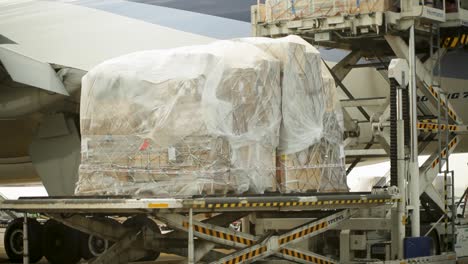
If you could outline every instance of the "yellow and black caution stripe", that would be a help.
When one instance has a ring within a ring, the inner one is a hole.
[[[306,261],[311,263],[324,264],[332,264],[335,263],[328,260],[320,258],[314,255],[312,255],[305,253],[299,252],[295,250],[288,248],[284,248],[279,251],[284,255],[285,255],[298,259]]]
[[[284,245],[282,244],[288,243],[292,241],[308,235],[319,230],[326,228],[328,225],[326,221],[324,221],[324,222],[316,224],[308,228],[306,228],[302,230],[292,234],[284,237],[280,237],[278,240],[279,245]]]
[[[226,264],[232,264],[241,263],[252,259],[258,256],[267,251],[267,246],[262,246],[255,249],[253,249],[249,252],[236,256],[230,259],[223,262],[221,263]]]
[[[449,49],[453,49],[459,47],[467,46],[468,44],[468,34],[461,34],[459,35],[453,36],[449,36],[442,39],[441,44],[442,42],[442,47]]]
[[[226,232],[223,232],[207,228],[200,225],[194,224],[193,227],[194,231],[199,233],[202,234],[220,239],[229,241],[250,246],[254,244],[255,242],[254,240],[246,238],[241,236],[230,234]],[[183,223],[183,227],[187,229],[189,228],[189,223],[185,221]]]
[[[193,204],[192,207],[194,209],[220,209],[247,208],[280,207],[303,207],[331,205],[342,205],[357,204],[380,203],[385,203],[396,202],[392,199],[345,199],[341,200],[332,200],[312,201],[302,202],[298,201],[284,202],[250,202],[228,203],[215,203],[197,204]]]
[[[445,100],[441,99],[439,93],[435,90],[433,86],[429,86],[428,89],[432,96],[439,100],[440,104],[444,107],[446,107],[448,111],[448,115],[455,121],[457,121],[457,117],[454,111],[446,104]]]
[[[449,143],[448,146],[448,150],[450,151],[456,145],[458,141],[458,137],[454,137]],[[441,157],[437,157],[432,163],[432,168],[435,168],[440,162],[440,158]],[[445,149],[441,152],[441,155],[444,159],[447,155],[447,149]]]
[[[422,120],[417,124],[417,128],[426,132],[436,132],[440,129],[442,131],[446,130],[448,127],[448,130],[452,132],[456,132],[460,130],[462,130],[462,128],[456,125],[450,125],[433,123],[438,121],[430,120]]]

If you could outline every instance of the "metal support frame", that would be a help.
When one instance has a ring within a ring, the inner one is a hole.
[[[440,87],[438,82],[434,80],[432,71],[426,68],[425,64],[421,62],[418,58],[414,59],[415,66],[417,87],[421,89],[419,90],[428,98],[434,109],[438,109],[437,108],[439,102],[443,107],[447,109],[450,121],[455,123],[459,125],[461,121],[456,113],[453,108],[450,102],[443,100],[440,95],[441,91]],[[403,58],[409,60],[410,56],[409,52],[410,48],[401,37],[392,35],[385,35],[385,38],[392,49],[398,57]],[[431,113],[436,116],[435,112]],[[434,56],[439,56],[438,53]]]
[[[353,50],[353,51],[332,68],[331,68],[325,63],[326,66],[332,75],[336,83],[341,89],[346,96],[351,101],[356,101],[356,99],[349,91],[343,83],[344,78],[346,77],[361,58],[363,56],[359,50]],[[354,122],[349,114],[344,107],[343,110],[345,120],[345,124],[351,123],[355,124],[354,131],[358,131],[358,126]],[[363,155],[359,155],[349,166],[346,172],[347,175],[351,172],[356,165],[362,160]],[[359,111],[367,121],[372,120],[370,116],[363,107],[362,105],[358,105],[357,108]],[[362,151],[366,154],[369,154],[368,150],[372,147],[373,143],[369,142]],[[357,136],[360,133],[356,133]]]
[[[420,210],[419,179],[418,150],[417,117],[417,97],[416,74],[416,60],[417,60],[415,52],[415,26],[413,25],[410,29],[408,60],[410,72],[409,81],[410,115],[410,127],[411,141],[409,169],[410,173],[409,195],[411,207],[411,232],[413,237],[420,237]]]
[[[326,231],[338,225],[343,221],[351,217],[356,211],[351,209],[347,209],[329,216],[322,219],[313,221],[302,226],[294,229],[282,235],[269,235],[265,237],[255,239],[252,244],[239,251],[211,263],[212,264],[250,263],[274,255],[281,258],[301,263],[315,263],[332,264],[337,262],[329,258],[310,252],[301,250],[294,247],[291,245],[293,244],[317,235]]]
[[[438,27],[438,23],[445,21],[443,7],[441,10],[419,4],[418,0],[402,1],[402,7],[403,11],[399,14],[388,14],[388,24],[397,25],[394,29],[401,32],[409,29],[409,46],[399,35],[382,35],[396,55],[409,61],[411,71],[410,72],[409,104],[411,115],[400,119],[398,131],[399,136],[403,134],[403,119],[412,119],[406,133],[411,135],[409,165],[405,161],[405,143],[400,141],[400,150],[398,154],[398,171],[400,186],[406,185],[406,176],[409,170],[409,188],[408,195],[410,203],[412,231],[412,236],[420,236],[420,194],[424,193],[443,209],[444,200],[440,198],[432,185],[432,181],[437,174],[436,170],[431,169],[434,163],[441,170],[443,164],[448,163],[448,156],[455,147],[457,142],[448,135],[452,132],[461,133],[468,131],[468,127],[460,125],[461,121],[446,98],[439,84],[441,83],[440,77],[436,80],[433,73],[433,68],[438,67],[440,73],[440,60],[447,49],[441,48],[440,37],[439,34],[436,53],[431,39],[430,59],[423,63],[416,57],[416,28],[421,29],[419,24],[423,19],[425,25],[432,23]],[[331,71],[336,83],[350,99],[343,101],[344,107],[357,107],[368,121],[372,121],[361,106],[369,106],[374,103],[367,100],[360,101],[352,98],[342,83],[343,78],[352,68],[361,67],[361,65],[356,66],[357,60],[351,65],[345,61],[361,53],[354,50],[341,62],[336,65]],[[438,152],[430,158],[429,166],[418,167],[418,130],[429,132],[437,132],[440,147]],[[439,117],[437,124],[428,123],[423,125],[418,119],[417,94],[419,90],[428,98],[431,105],[419,107],[421,111],[427,111],[431,114]],[[389,141],[383,128],[389,111],[384,111],[374,129],[374,136],[382,146],[384,150],[388,150]],[[373,143],[369,142],[364,150],[347,150],[347,155],[354,155],[358,157],[348,168],[348,173],[353,169],[363,156],[370,156],[383,154],[381,149],[370,149]],[[275,30],[295,24],[305,24],[307,19],[299,19],[299,21],[285,21],[274,26],[269,24],[267,29],[263,28],[258,21],[254,22],[259,30],[256,35],[263,35],[262,32],[269,32],[272,37],[276,35]],[[395,211],[394,225],[402,226],[406,220],[405,188],[402,188],[402,199]],[[330,39],[324,45],[328,47],[339,47],[341,43],[331,43],[341,41],[338,39]],[[401,240],[405,236],[404,229],[399,228],[395,234]],[[316,27],[316,31],[330,31],[329,36],[335,31],[324,27]],[[312,31],[304,26],[298,30],[299,35],[307,35],[300,30]],[[402,248],[400,244],[398,257],[402,259]],[[447,123],[442,123],[440,119],[443,113]],[[444,135],[446,147],[440,141]],[[378,66],[374,62],[364,66]],[[352,118],[344,113],[348,120]],[[296,30],[291,26],[289,30]],[[448,205],[445,208],[448,214]],[[400,21],[403,17],[406,21]],[[447,183],[446,188],[451,185]]]
[[[24,213],[23,230],[23,264],[28,264],[30,263],[29,256],[29,244],[28,225],[28,214],[26,213]]]
[[[398,200],[398,196],[387,192],[370,194],[361,193],[334,195],[327,194],[316,196],[267,196],[181,199],[177,201],[165,199],[142,199],[131,208],[126,207],[133,200],[91,199],[73,199],[74,206],[69,207],[66,199],[26,199],[0,202],[0,208],[17,211],[43,213],[64,224],[80,231],[92,234],[103,239],[117,241],[104,254],[93,260],[92,264],[117,263],[125,263],[145,256],[148,250],[156,250],[186,256],[194,263],[202,262],[223,263],[241,263],[273,256],[302,263],[336,263],[336,261],[326,257],[294,247],[293,244],[303,241],[331,229],[347,228],[357,224],[359,219],[348,219],[361,209],[382,206],[387,209]],[[297,212],[302,210],[307,219],[328,215],[318,220],[314,220],[280,235],[269,233],[261,236],[235,231],[227,227],[230,223],[245,216],[250,213],[270,215],[276,217],[280,215],[285,216],[285,212]],[[101,221],[89,215],[105,207],[106,202],[115,208],[103,214],[110,215],[144,215],[156,217],[176,230],[164,236],[145,226],[141,228],[130,228],[114,222]],[[213,251],[216,245],[239,250],[235,253],[227,256],[217,251]],[[207,209],[216,215],[203,221],[195,220],[193,214],[198,213],[207,213]],[[375,218],[373,226],[380,230],[389,229],[389,223]],[[318,213],[311,215],[311,210]],[[167,201],[168,206],[162,206]],[[189,233],[193,231],[193,238]],[[182,248],[169,248],[173,246]],[[159,208],[154,208],[155,203]],[[140,208],[135,212],[135,208]]]
[[[141,239],[142,231],[138,229],[138,231],[129,232],[122,238],[114,244],[103,254],[94,259],[90,264],[122,264],[130,262],[132,260],[137,259],[137,257],[132,258],[132,254],[129,250],[134,243]],[[144,250],[143,252],[142,256],[144,256]]]
[[[327,67],[335,81],[349,100],[356,100],[346,87],[342,82],[350,72],[353,68],[351,67],[356,64],[360,60],[362,56],[360,51],[353,51],[344,58],[332,68],[329,67],[327,63],[324,62],[325,66]],[[346,133],[355,137],[359,134],[359,127],[355,121],[351,117],[351,116],[346,109],[343,109],[343,114],[346,131]],[[369,116],[362,106],[357,106],[359,110],[367,120],[369,120]]]
[[[432,133],[438,133],[440,129],[442,132],[449,131],[450,133],[461,134],[466,134],[468,131],[468,126],[464,125],[456,125],[440,124],[436,121],[438,120],[434,120],[428,119],[430,120],[419,120],[418,124],[417,125],[418,130],[425,132]]]
[[[351,253],[350,246],[350,231],[349,229],[345,229],[340,232],[340,263],[347,263],[351,260],[351,256],[350,251]]]
[[[64,217],[59,214],[49,214],[48,216],[56,220],[61,223],[70,227],[78,230],[85,233],[96,235],[101,238],[106,240],[115,241],[119,240],[126,234],[131,230],[119,224],[108,223],[101,221],[88,217],[81,215],[75,215],[68,217]]]
[[[379,106],[383,105],[387,102],[387,98],[383,97],[376,97],[372,98],[364,98],[352,99],[340,100],[342,108],[353,107],[360,107],[375,106]]]
[[[139,231],[143,232],[132,245],[134,245],[128,254],[132,256],[136,254],[142,255],[142,251],[147,250],[152,250],[156,248],[163,249],[167,252],[183,256],[188,256],[189,259],[193,259],[195,263],[202,258],[213,259],[219,258],[219,254],[209,252],[214,248],[214,244],[210,242],[194,243],[193,237],[188,236],[183,232],[173,232],[163,237],[161,234],[155,232],[149,228],[144,228],[141,230],[137,230],[125,227],[117,223],[100,221],[92,218],[77,214],[69,217],[64,217],[59,214],[49,214],[50,217],[70,227],[85,233],[93,234],[103,239],[113,241],[121,241],[125,239],[126,235]],[[246,215],[242,213],[228,214],[223,214],[207,219],[203,224],[226,226],[230,223]],[[192,241],[193,250],[190,249],[190,241]],[[182,250],[185,246],[188,250]],[[189,256],[191,250],[193,256]]]
[[[444,164],[444,160],[440,159],[440,156],[445,157],[453,152],[460,141],[460,139],[458,136],[450,137],[447,147],[443,148],[440,153],[433,153],[424,163],[420,168],[420,176],[421,174],[420,183],[419,194],[422,194],[426,189],[430,187],[437,176],[439,172],[439,166]]]
[[[415,56],[414,52],[415,48],[414,43],[414,25],[410,30],[410,39],[409,46],[399,37],[389,35],[385,37],[387,41],[398,57],[406,58],[410,60],[411,78],[411,110],[412,123],[411,127],[412,151],[410,169],[411,175],[410,182],[411,206],[413,218],[412,225],[412,236],[419,236],[419,197],[424,191],[442,210],[444,203],[443,201],[434,189],[432,182],[444,163],[446,163],[448,155],[456,144],[456,139],[449,139],[449,131],[457,129],[459,125],[449,125],[448,122],[452,122],[459,124],[460,120],[448,101],[439,85],[441,81],[440,77],[436,80],[433,74],[433,68],[438,67],[439,74],[441,70],[440,65],[441,57],[445,52],[440,47],[440,42],[437,46],[437,52],[434,53],[433,37],[431,34],[431,42],[430,59],[424,64]],[[431,129],[438,134],[438,141],[439,151],[431,156],[431,158],[420,168],[417,167],[417,154],[418,146],[416,138],[418,129]],[[416,87],[429,98],[433,108],[437,113],[431,113],[438,117],[438,121],[436,125],[432,124],[425,124],[417,121],[416,113]],[[448,123],[442,124],[441,114],[445,115],[444,120]],[[441,131],[443,131],[445,136],[445,141],[443,141]],[[438,170],[433,169],[438,165]],[[441,142],[445,142],[446,146]]]
[[[406,209],[407,185],[407,175],[405,172],[405,167],[407,164],[405,157],[404,130],[405,130],[402,109],[402,92],[399,88],[398,95],[398,99],[399,105],[397,121],[398,146],[397,155],[397,163],[398,179],[397,183],[399,188],[401,198],[397,205],[395,220],[397,228],[394,234],[396,239],[395,243],[397,250],[397,255],[400,259],[404,257],[403,242],[405,235],[405,227],[407,208]]]
[[[262,21],[254,16],[257,14],[266,10],[262,10],[263,6],[259,5],[252,8],[252,19],[253,34],[256,36],[268,36],[277,37],[291,34],[306,35],[308,39],[316,40],[311,35],[323,33],[328,35],[330,39],[333,32],[336,35],[340,36],[339,32],[346,31],[352,32],[353,35],[357,35],[359,32],[372,31],[376,30],[378,35],[381,26],[384,24],[384,14],[381,12],[364,13],[357,16],[352,20],[344,17],[345,14],[338,14],[334,16],[326,17],[310,17],[299,20],[289,21]],[[333,45],[340,48],[347,49],[352,48],[347,42],[334,42]],[[347,17],[352,15],[346,14]]]
[[[391,128],[392,142],[390,157],[391,161],[391,185],[397,185],[400,193],[401,198],[396,207],[392,209],[392,214],[391,216],[393,225],[391,231],[392,241],[391,245],[392,249],[392,259],[401,259],[404,257],[403,242],[405,235],[406,204],[407,190],[407,174],[405,170],[407,163],[405,155],[406,148],[405,143],[405,125],[403,109],[403,95],[404,89],[407,89],[408,79],[408,66],[406,60],[393,60],[391,72],[390,89],[392,116],[391,123],[397,127]]]
[[[195,263],[194,254],[194,234],[193,215],[193,209],[190,209],[189,212],[188,234],[188,262],[189,264],[193,264]]]
[[[303,251],[292,246],[294,244],[334,228],[357,212],[356,209],[346,209],[339,212],[318,220],[314,220],[281,235],[276,235],[256,236],[246,233],[233,231],[232,229],[225,228],[195,220],[191,221],[189,217],[178,214],[156,214],[157,218],[165,222],[170,226],[174,228],[188,233],[192,232],[195,237],[231,248],[239,249],[240,250],[211,263],[249,263],[256,260],[260,260],[273,255],[286,259],[302,263],[329,263],[337,263],[326,257],[310,252]]]
[[[409,192],[414,195],[413,200],[419,199],[418,195],[425,193],[439,208],[440,212],[444,210],[444,201],[435,189],[432,182],[448,159],[449,155],[459,141],[449,134],[454,133],[462,134],[467,130],[466,126],[460,125],[461,121],[453,109],[440,86],[441,80],[440,74],[441,70],[441,58],[446,53],[446,49],[441,47],[440,38],[440,29],[436,22],[431,28],[430,53],[429,59],[424,63],[414,56],[414,37],[410,39],[409,47],[400,37],[388,35],[385,37],[390,46],[398,57],[409,59],[414,59],[414,65],[412,68],[416,74],[414,78],[420,91],[429,98],[430,108],[424,108],[430,111],[432,115],[437,116],[437,121],[431,120],[420,120],[416,125],[412,125],[413,130],[412,134],[416,134],[415,129],[425,132],[437,133],[438,145],[438,151],[432,155],[429,159],[419,170],[420,177],[413,177],[410,179],[420,179],[419,190],[416,190],[416,184],[412,181],[413,190],[418,191],[417,195],[414,191]],[[417,175],[415,165],[413,165],[411,170],[413,175]],[[434,69],[438,70],[438,76],[433,76]],[[413,226],[413,230],[418,230],[417,226]],[[437,33],[434,37],[434,27]],[[417,148],[413,146],[412,149],[416,150]],[[414,32],[414,27],[410,30]],[[438,40],[435,45],[434,40]]]
[[[188,217],[178,214],[156,214],[157,218],[165,222],[170,226],[174,228],[186,232],[190,232],[192,229],[193,236],[201,238],[207,241],[225,245],[229,247],[236,248],[243,248],[251,245],[260,238],[249,234],[239,232],[235,232],[229,228],[221,227],[208,223],[204,223],[200,221],[192,220],[192,228],[190,228],[190,220]]]
[[[387,155],[387,151],[384,149],[347,149],[349,150],[345,150],[345,155],[348,157],[357,156],[364,157],[362,156],[369,157],[386,157]]]
[[[203,261],[208,262],[216,260],[224,256],[224,254],[216,251],[212,251],[215,247],[215,243],[206,240],[202,241],[194,241],[194,255],[193,259],[195,263],[203,259]],[[200,222],[207,224],[213,225],[221,227],[227,227],[233,222],[245,216],[245,213],[240,212],[238,213],[228,213],[220,214]],[[167,239],[179,239],[177,247],[181,247],[185,246],[179,242],[183,241],[187,241],[187,236],[187,232],[177,230],[167,235],[162,239],[167,246]],[[168,247],[164,250],[166,252],[182,256],[188,256],[189,250],[187,242],[187,250],[182,248]],[[159,241],[152,238],[144,237],[144,244],[149,245],[144,248],[161,248],[157,246],[152,243]],[[186,239],[181,241],[179,238]],[[193,220],[192,223],[193,226]]]
[[[86,217],[82,215],[75,215],[68,217],[64,217],[59,214],[49,214],[50,217],[70,227],[86,233],[95,235],[105,240],[116,241],[106,252],[91,262],[93,264],[128,263],[128,262],[145,256],[145,251],[154,249],[147,244],[143,243],[143,236],[150,237],[154,240],[157,240],[159,245],[163,245],[167,241],[163,241],[160,235],[154,233],[151,229],[144,227],[141,229],[129,228],[114,222],[106,222],[100,221],[91,217]]]
[[[433,153],[420,168],[420,180],[419,195],[426,193],[433,201],[438,207],[442,211],[444,211],[445,205],[445,201],[444,200],[435,189],[432,183],[435,179],[439,173],[439,166],[444,165],[446,159],[442,159],[439,157],[446,157],[453,152],[460,141],[459,136],[455,136],[450,138],[447,146],[439,153]]]
[[[447,168],[444,172],[444,202],[445,224],[444,222],[445,228],[446,237],[445,246],[445,250],[446,252],[455,250],[455,240],[456,242],[455,233],[455,223],[456,211],[454,199],[455,199],[454,194],[454,171],[448,171]],[[449,220],[451,220],[451,226],[450,239],[449,237],[448,224],[449,226]],[[449,199],[451,200],[450,205],[449,204]],[[449,249],[449,241],[451,246]],[[449,195],[449,188],[450,190],[450,198]],[[450,177],[450,183],[449,180],[449,175]]]

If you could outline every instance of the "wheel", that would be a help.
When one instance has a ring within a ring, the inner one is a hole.
[[[81,245],[80,244],[81,251],[81,256],[86,260],[102,255],[113,243],[112,241],[105,240],[94,235],[90,235],[86,233],[80,233]],[[104,217],[100,217],[95,220],[103,221],[105,223],[116,224],[120,224],[119,222],[111,218]]]
[[[155,232],[159,233],[160,234],[161,232],[159,227],[156,222],[155,222],[151,219],[145,216],[134,216],[136,217],[129,218],[122,224],[126,227],[139,228],[146,226]],[[136,260],[137,261],[152,261],[156,260],[159,256],[161,252],[155,251],[147,251],[147,252],[146,256],[140,259]]]
[[[428,236],[432,238],[432,244],[431,251],[431,255],[439,255],[441,250],[440,246],[440,242],[438,233],[436,230],[432,230]]]
[[[5,232],[4,239],[4,244],[5,250],[10,262],[15,263],[23,263],[23,226],[24,218],[17,218],[10,222],[7,227]],[[37,222],[37,220],[32,218],[28,218],[28,243],[30,262],[35,263],[39,261],[43,257],[42,248],[42,228],[41,224]]]
[[[52,264],[64,264],[62,263],[74,264],[78,262],[81,258],[80,251],[80,235],[78,231],[68,227],[54,220],[48,220],[44,226],[44,239],[43,246],[44,254],[48,261]]]
[[[441,250],[439,237],[438,233],[436,229],[433,229],[427,236],[431,238],[432,240],[431,247],[430,252],[431,250],[431,256],[438,255],[440,254]],[[421,234],[425,234],[430,230],[431,226],[425,225],[423,226],[421,226],[420,229]]]

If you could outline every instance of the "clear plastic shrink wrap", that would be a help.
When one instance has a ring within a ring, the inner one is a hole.
[[[230,41],[220,41],[209,45],[188,47],[169,50],[139,52],[110,60],[91,70],[83,79],[81,106],[82,160],[79,170],[80,175],[76,190],[77,194],[156,196],[181,196],[203,194],[243,193],[247,192],[260,193],[274,186],[275,150],[278,144],[281,118],[280,107],[280,65],[278,61],[254,46]]]
[[[310,17],[321,17],[336,16],[342,14],[363,14],[375,12],[382,12],[390,10],[395,0],[266,0],[265,3],[266,12],[265,13],[267,22],[282,20],[289,20],[297,18]]]
[[[241,39],[241,41],[253,44],[281,61],[282,69],[282,110],[282,120],[280,132],[280,144],[278,149],[277,172],[277,184],[282,192],[305,192],[310,191],[333,192],[342,192],[349,191],[346,182],[343,143],[343,120],[335,85],[333,78],[321,59],[320,54],[317,49],[298,36],[289,36],[284,38],[275,39],[265,38],[251,38]]]
[[[318,51],[299,37],[291,36],[283,39],[250,38],[231,41],[221,41],[208,45],[166,50],[135,53],[105,62],[88,73],[83,80],[81,107],[82,161],[76,194],[87,195],[186,196],[203,194],[250,193],[262,193],[269,190],[285,192],[324,191],[347,191],[342,144],[342,121],[333,78],[321,61]]]

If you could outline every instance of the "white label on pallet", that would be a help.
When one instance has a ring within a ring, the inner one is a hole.
[[[176,159],[176,151],[174,147],[168,147],[168,159],[171,161],[175,161]]]
[[[458,257],[468,257],[468,225],[464,225],[466,226],[461,226],[457,227],[457,239],[455,249],[456,252]]]

